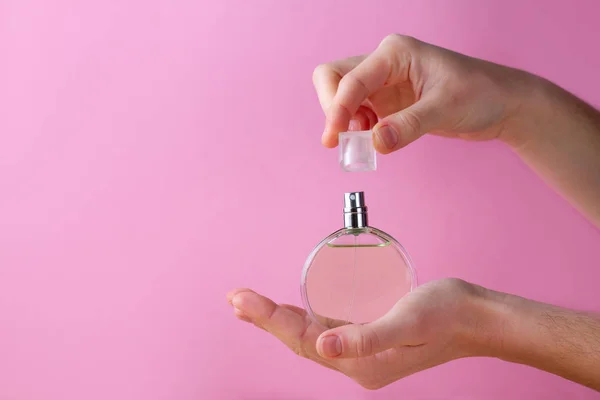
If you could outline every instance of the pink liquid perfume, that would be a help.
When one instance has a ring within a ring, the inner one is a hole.
[[[344,227],[322,240],[309,255],[302,272],[301,285],[302,296],[305,307],[312,318],[326,327],[333,327],[346,324],[360,324],[370,322],[383,316],[393,307],[400,298],[415,288],[417,284],[415,271],[408,253],[393,237],[378,229],[368,225],[367,209],[363,192],[351,192],[344,195]]]

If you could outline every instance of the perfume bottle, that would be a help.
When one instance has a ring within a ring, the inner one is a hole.
[[[373,321],[383,316],[396,304],[399,299],[416,287],[416,276],[411,259],[405,249],[393,237],[378,229],[368,225],[367,209],[363,192],[352,192],[344,194],[344,227],[322,240],[309,255],[302,272],[301,289],[304,306],[311,317],[325,327],[330,328],[347,324],[360,324]]]

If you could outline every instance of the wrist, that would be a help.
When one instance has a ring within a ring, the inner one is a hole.
[[[515,71],[514,80],[511,85],[507,110],[507,115],[505,119],[503,129],[499,139],[514,150],[529,146],[530,142],[535,142],[536,139],[544,129],[543,126],[547,123],[548,115],[551,115],[552,106],[549,102],[549,98],[553,98],[550,92],[554,89],[554,85],[550,82],[542,78],[524,71]]]
[[[514,315],[511,309],[510,295],[498,292],[476,285],[472,285],[472,289],[465,302],[465,319],[460,341],[466,357],[487,357],[506,358],[509,327],[513,322]]]
[[[528,360],[535,358],[539,343],[534,343],[541,340],[536,323],[537,318],[541,311],[538,303],[516,296],[491,290],[477,286],[478,295],[472,302],[471,310],[474,322],[471,327],[470,356],[493,357],[506,361],[529,364]]]

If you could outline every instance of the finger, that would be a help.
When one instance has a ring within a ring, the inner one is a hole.
[[[421,137],[428,132],[435,130],[442,124],[442,117],[440,111],[440,106],[433,95],[427,98],[423,98],[411,106],[403,110],[384,118],[375,125],[373,129],[374,135],[374,145],[377,151],[384,154],[390,153],[406,146]]]
[[[374,115],[375,115],[373,111],[366,107],[362,105],[357,111],[351,120],[349,124],[348,131],[355,131],[370,130],[372,127],[371,123]]]
[[[341,78],[338,85],[337,91],[326,112],[326,125],[322,140],[323,144],[328,147],[335,147],[338,141],[337,134],[347,129],[349,122],[360,106],[370,95],[386,85],[407,81],[412,59],[411,51],[414,47],[415,40],[410,41],[411,45],[405,40],[385,39],[378,48],[353,69]]]
[[[353,324],[331,329],[321,334],[317,342],[318,354],[325,358],[351,358],[371,356],[396,346],[415,346],[419,344],[414,342],[414,332],[416,324],[414,317],[407,317],[403,311],[404,305],[399,302],[387,315],[371,323],[361,325]]]
[[[369,121],[369,123],[367,127],[365,127],[365,130],[371,130],[377,124],[378,120],[378,118],[376,114],[372,109],[364,107],[365,109],[365,114],[367,117]]]
[[[246,315],[255,323],[274,335],[287,344],[297,344],[296,342],[304,340],[310,322],[295,310],[293,311],[286,307],[282,307],[278,305],[271,300],[252,291],[243,291],[236,294],[232,299],[233,306],[238,309]]]
[[[353,69],[357,65],[364,60],[367,56],[361,55],[317,66],[313,73],[313,83],[316,90],[319,101],[323,110],[325,111],[329,108],[338,88],[339,83],[343,76]]]
[[[313,84],[316,90],[318,99],[322,109],[325,111],[329,108],[337,90],[337,88],[342,77],[340,73],[330,65],[326,64],[321,64],[313,71]]]
[[[241,311],[236,308],[234,308],[234,315],[239,319],[245,322],[251,323],[252,322],[248,316],[247,316]]]
[[[226,298],[229,304],[233,306],[233,302],[232,301],[235,296],[240,293],[247,292],[253,292],[251,289],[247,288],[237,288],[233,290],[232,290],[226,294]]]
[[[229,304],[233,306],[233,304],[232,300],[235,295],[239,293],[251,291],[250,289],[246,288],[241,288],[230,291],[226,296],[227,300]],[[251,319],[245,314],[240,310],[235,307],[233,307],[235,317],[245,322],[252,323]]]
[[[250,290],[245,290],[236,293],[232,298],[232,305],[244,314],[256,325],[270,333],[299,355],[335,369],[334,365],[318,355],[316,348],[316,341],[319,335],[324,329],[313,323],[311,319],[304,313],[297,309],[289,309],[294,306],[279,306],[271,300]]]
[[[285,308],[295,313],[304,318],[305,317],[307,316],[307,311],[302,308],[292,305],[285,304],[281,304],[280,307]]]
[[[317,319],[324,327],[331,328],[342,326],[348,324],[348,322],[319,315],[315,315]],[[291,305],[283,304],[279,306],[285,308],[286,308],[294,312],[303,317],[308,317],[308,313],[304,309]]]
[[[338,369],[329,362],[321,357],[315,352],[314,355],[307,354],[306,357],[307,358],[318,363],[323,366],[334,370],[339,371]],[[285,308],[295,313],[303,318],[307,318],[307,312],[303,309],[299,307],[291,305],[284,304],[279,307]],[[252,323],[252,321],[244,314],[240,311],[234,308],[236,316],[240,319]],[[244,291],[253,292],[249,289],[238,289],[229,293],[227,298],[232,297],[237,293],[240,293]],[[255,324],[258,328],[265,330],[262,326]],[[241,313],[241,316],[238,315],[238,312]]]

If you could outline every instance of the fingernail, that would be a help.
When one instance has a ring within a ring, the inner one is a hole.
[[[351,131],[360,131],[361,129],[361,125],[360,121],[354,119],[350,121],[348,130]]]
[[[388,125],[384,125],[376,129],[375,132],[379,139],[384,145],[386,147],[391,150],[395,148],[398,143],[398,135],[394,128]]]
[[[340,355],[342,350],[341,342],[338,336],[333,335],[324,337],[321,341],[321,346],[322,352],[325,356],[332,357],[336,357]]]

